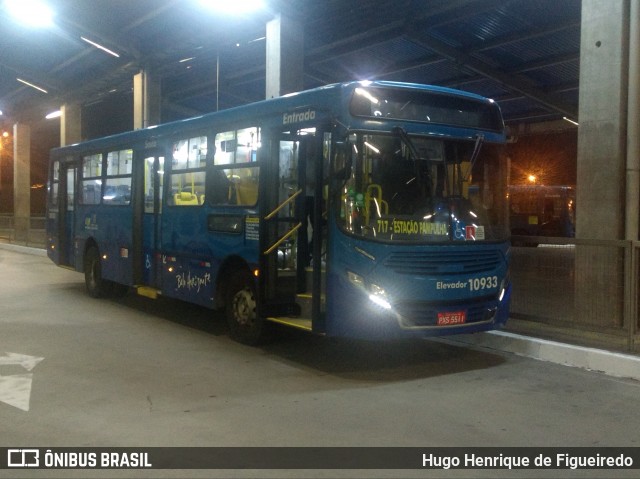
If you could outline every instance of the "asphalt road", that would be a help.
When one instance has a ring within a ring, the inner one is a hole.
[[[121,300],[95,300],[85,294],[82,274],[55,267],[47,258],[0,250],[0,447],[278,446],[406,446],[427,448],[445,446],[640,447],[640,383],[500,352],[490,352],[437,341],[402,342],[389,344],[335,341],[283,329],[271,343],[254,349],[229,340],[226,325],[218,313],[177,301],[161,299],[155,301],[130,294]],[[34,471],[0,470],[0,477],[637,477],[639,471],[431,471],[425,470],[381,471]],[[34,359],[12,362],[19,354]]]

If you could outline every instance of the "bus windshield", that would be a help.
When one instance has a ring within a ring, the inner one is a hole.
[[[481,135],[467,141],[408,135],[402,130],[398,128],[387,134],[352,133],[341,159],[336,160],[336,174],[345,181],[341,186],[337,212],[341,226],[349,233],[380,241],[443,242],[489,241],[504,240],[508,237],[505,179],[500,173],[502,159],[498,145],[484,143]]]

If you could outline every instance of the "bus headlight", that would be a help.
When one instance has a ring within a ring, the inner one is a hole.
[[[385,290],[377,285],[371,284],[369,288],[369,299],[374,303],[384,309],[390,310],[392,307],[387,298]]]
[[[391,304],[384,289],[378,285],[366,282],[364,277],[348,270],[346,271],[349,282],[364,292],[368,294],[369,299],[375,304],[380,307],[387,310],[391,310],[392,308]]]
[[[364,288],[365,286],[365,282],[363,277],[362,276],[347,270],[347,276],[349,280],[353,285],[358,287],[360,288]]]

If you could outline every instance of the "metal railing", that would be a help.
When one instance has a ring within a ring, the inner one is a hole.
[[[522,247],[512,246],[511,274],[513,285],[511,312],[512,321],[508,328],[537,334],[551,339],[572,340],[597,347],[636,352],[640,350],[638,303],[640,295],[640,285],[638,261],[640,257],[640,242],[592,240],[538,237],[516,237],[513,244],[529,244]]]
[[[15,222],[13,214],[0,214],[0,240],[23,245],[41,248],[45,248],[45,232],[46,216],[33,216],[30,218],[29,227],[25,238],[21,240],[16,240],[15,229]]]

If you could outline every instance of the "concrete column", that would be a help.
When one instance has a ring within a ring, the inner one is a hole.
[[[629,71],[627,129],[626,197],[625,239],[630,240],[638,240],[640,225],[640,115],[640,3],[636,0],[630,3],[629,32]]]
[[[16,242],[27,243],[29,238],[30,222],[31,213],[30,208],[31,181],[30,178],[30,128],[28,125],[16,123],[14,126],[14,220],[14,238]]]
[[[628,4],[625,0],[583,0],[581,38],[579,116],[577,178],[577,237],[593,239],[624,239],[625,197],[626,125],[627,113]]]
[[[289,93],[303,90],[303,80],[304,54],[303,47],[304,35],[300,21],[278,14],[276,18],[267,23],[266,34],[266,99],[273,98]]]
[[[82,108],[80,104],[63,104],[60,109],[61,113],[60,122],[60,145],[65,146],[81,142],[82,141],[81,112]]]
[[[576,238],[601,240],[622,240],[625,236],[627,106],[628,92],[629,4],[628,0],[582,0],[578,150],[577,173],[577,205]],[[578,245],[575,254],[575,322],[615,328],[621,327],[624,320],[624,280],[625,262],[624,251],[621,247],[607,243],[589,245]]]
[[[145,69],[136,74],[133,79],[134,99],[134,130],[140,129],[159,124],[161,120],[161,92],[160,81],[149,70]]]

